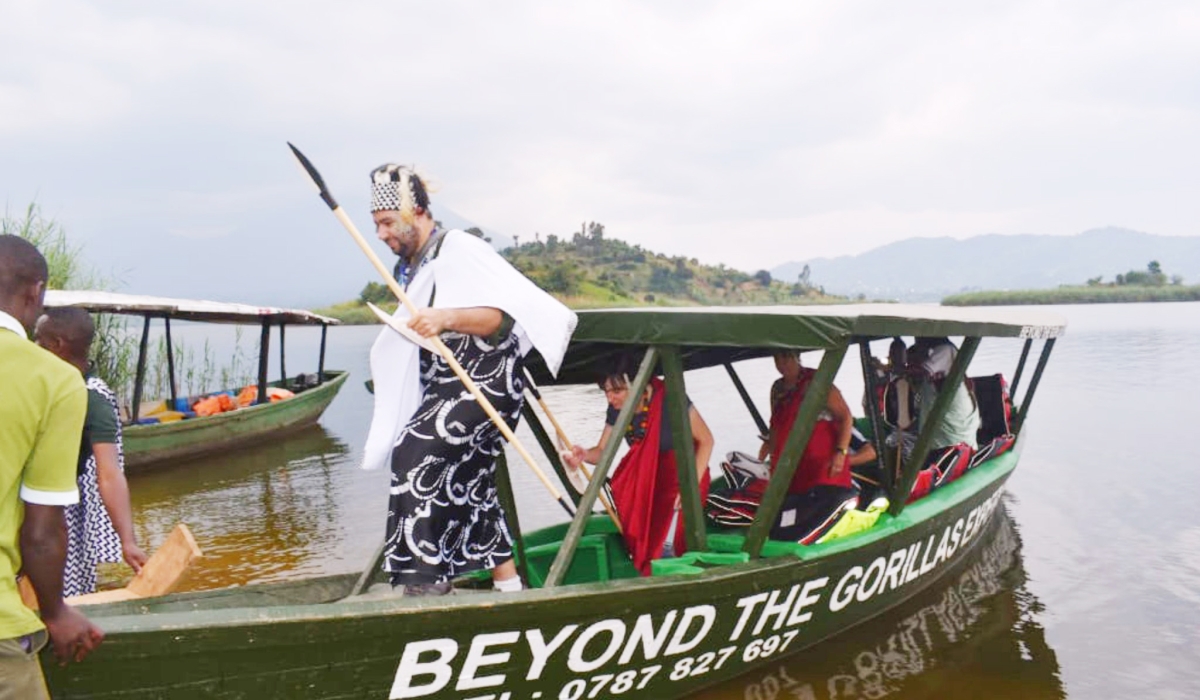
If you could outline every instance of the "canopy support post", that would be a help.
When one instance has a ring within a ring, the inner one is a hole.
[[[280,364],[281,388],[287,389],[287,376],[285,364],[285,333],[286,323],[281,321],[279,326],[280,344],[279,354],[280,360]]]
[[[171,331],[170,317],[164,317],[165,329],[165,338],[169,380],[169,386],[171,403],[170,410],[176,410],[177,394],[177,388],[173,350]]]
[[[143,331],[140,342],[134,388],[133,401],[131,412],[131,423],[136,423],[139,417],[140,407],[143,392],[146,369],[148,349],[148,340],[151,318],[147,313],[144,317]]]
[[[513,538],[513,553],[519,577],[525,589],[529,587],[525,550],[520,524],[505,451],[501,449],[496,459],[496,478],[497,496],[504,513],[504,517],[510,533]]]
[[[327,331],[328,325],[322,322],[321,327],[321,335],[318,366],[318,382],[323,384],[325,379],[324,370],[326,350]]]
[[[623,406],[610,433],[611,439],[602,448],[601,455],[588,487],[580,500],[577,510],[542,586],[548,588],[561,584],[572,561],[578,544],[584,533],[586,525],[606,480],[619,446],[639,402],[638,398],[642,395],[649,381],[658,358],[657,348],[651,347],[646,351],[636,376],[628,392],[628,399]]]
[[[873,436],[872,440],[876,453],[876,461],[880,468],[881,485],[885,493],[891,493],[893,483],[894,467],[890,468],[885,457],[886,453],[891,451],[885,449],[886,445],[879,413],[879,407],[877,397],[877,375],[872,364],[873,357],[869,345],[869,340],[862,337],[859,341],[861,363],[865,387],[869,399],[865,408]]]
[[[925,415],[923,406],[919,422],[922,428],[907,462],[902,466],[900,479],[895,489],[889,494],[891,502],[889,512],[896,517],[903,511],[915,481],[931,450],[932,438],[948,410],[954,397],[962,383],[969,365],[980,343],[980,337],[967,337],[958,351],[950,370],[944,379],[929,413]]]
[[[752,558],[758,558],[782,507],[786,494],[820,413],[825,407],[829,390],[848,348],[848,342],[837,347],[827,349],[811,382],[780,454],[772,456],[774,467],[754,520],[748,531],[743,549]]]
[[[740,378],[733,367],[731,363],[724,363],[724,367],[732,380],[739,394],[749,411],[753,419],[761,434],[765,435],[769,433],[769,427],[758,410]]]
[[[1043,373],[1056,340],[1055,338],[1050,338],[1045,341],[1027,391],[1023,401],[1021,402],[1016,421],[1018,433],[1023,430],[1024,421],[1035,392]]]
[[[1033,339],[1026,339],[1014,374],[1012,384],[1010,390],[1010,397],[1015,397],[1019,383],[1032,345]]]
[[[528,401],[522,404],[521,412],[526,424],[530,428],[549,463],[563,485],[566,493],[571,499],[578,510],[580,496],[568,478],[556,448],[536,413]]]
[[[683,373],[682,358],[678,347],[668,346],[659,349],[662,360],[666,390],[664,397],[676,460],[680,501],[688,551],[703,551],[706,547],[706,533],[696,460],[694,438],[691,431],[689,410]],[[632,398],[641,394],[631,394]]]
[[[255,404],[268,403],[267,392],[267,385],[268,379],[267,375],[268,365],[270,333],[270,321],[264,318],[261,324],[260,345],[258,376],[257,398]]]

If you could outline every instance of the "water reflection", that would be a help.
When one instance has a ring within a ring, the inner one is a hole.
[[[845,700],[869,698],[1065,698],[1056,654],[1047,644],[1039,619],[1043,607],[1027,588],[1019,534],[1006,506],[998,510],[989,535],[974,552],[941,582],[891,612],[809,650],[803,651],[764,671],[748,675],[695,696],[708,699],[775,700]]]
[[[132,494],[139,537],[154,547],[177,522],[184,522],[191,528],[204,555],[187,578],[184,589],[211,588],[319,574],[328,570],[331,552],[336,552],[345,536],[339,524],[335,470],[351,453],[347,444],[320,426],[311,426],[280,440],[273,440],[215,457],[182,462],[159,471],[137,476],[133,481]]]

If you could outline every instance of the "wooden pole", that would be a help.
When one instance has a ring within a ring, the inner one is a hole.
[[[573,450],[573,444],[543,398],[538,387],[529,373],[526,369],[525,374],[527,387],[551,423],[559,440],[567,450]],[[619,532],[623,532],[622,524],[616,510],[602,491],[600,497],[604,509],[613,521]],[[581,462],[579,467],[590,484],[593,474],[587,469],[586,464]]]
[[[678,346],[660,348],[665,382],[665,401],[676,461],[680,502],[685,528],[685,540],[689,551],[703,551],[706,547],[706,533],[703,506],[701,499],[693,435],[690,426],[689,409],[683,375],[682,359]],[[641,396],[633,393],[631,397]]]
[[[256,404],[268,403],[267,392],[267,387],[268,379],[267,374],[268,366],[270,330],[270,321],[264,318],[261,324],[259,365],[258,370],[258,383]]]
[[[165,329],[165,337],[167,357],[169,380],[170,395],[171,403],[170,410],[176,410],[177,392],[177,386],[175,378],[175,369],[172,340],[171,332],[170,317],[164,317]]]
[[[740,378],[733,367],[731,363],[724,363],[724,367],[732,380],[740,396],[747,407],[761,434],[765,435],[769,433],[769,427],[758,410]]]
[[[326,342],[328,325],[322,322],[321,327],[321,336],[318,367],[318,382],[322,385],[324,382],[324,370],[326,350]]]
[[[147,314],[144,318],[143,331],[140,342],[134,388],[133,403],[131,410],[131,423],[136,424],[139,417],[140,405],[142,398],[146,370],[148,347],[148,338],[151,319]]]
[[[495,480],[497,489],[497,496],[503,510],[506,524],[513,539],[513,554],[520,579],[525,588],[530,588],[524,542],[518,516],[515,497],[511,482],[505,453],[500,450],[496,460]]]
[[[572,486],[563,464],[557,448],[530,403],[526,401],[522,406],[521,411],[527,425],[531,431],[563,487],[566,494],[571,498],[573,505],[577,510],[580,496]]]
[[[279,326],[280,344],[280,364],[281,388],[287,389],[287,376],[285,364],[285,333],[286,323],[281,321]]]
[[[435,336],[427,339],[441,356],[509,443],[521,456],[550,493],[570,515],[572,510],[563,496],[540,468],[503,419],[465,371],[449,349],[440,338]],[[290,147],[300,166],[334,215],[342,224],[371,264],[384,280],[389,289],[414,317],[418,314],[416,307],[358,230],[353,222],[328,191],[321,177],[308,159],[289,143]]]
[[[1028,389],[1018,411],[1016,422],[1018,432],[1022,430],[1024,421],[1034,395],[1043,373],[1056,340],[1055,338],[1051,338],[1044,341],[1044,344]]]
[[[1012,400],[1015,400],[1016,394],[1029,353],[1030,352],[1033,340],[1030,338],[1025,340],[1013,378],[1009,393]]]

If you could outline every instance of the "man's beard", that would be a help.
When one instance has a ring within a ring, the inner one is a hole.
[[[404,231],[397,234],[397,250],[393,251],[400,257],[409,260],[416,254],[418,245],[418,236],[415,227],[410,226]]]

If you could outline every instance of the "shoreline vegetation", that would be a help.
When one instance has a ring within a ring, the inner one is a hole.
[[[845,297],[826,294],[823,288],[811,282],[807,268],[791,284],[772,279],[768,271],[760,270],[752,274],[718,265],[701,265],[697,259],[655,253],[617,239],[606,238],[603,224],[586,223],[570,237],[534,235],[534,241],[521,243],[517,236],[512,246],[501,251],[501,255],[536,284],[573,309],[661,306],[703,306],[773,304],[834,304],[852,301]],[[365,304],[370,301],[391,313],[398,303],[383,283],[369,282],[356,299],[313,310],[352,325],[377,324],[377,320]],[[485,237],[480,229],[467,229],[470,234]]]
[[[1052,304],[1078,304],[1200,301],[1200,285],[1184,286],[1182,277],[1176,274],[1168,278],[1158,261],[1150,261],[1144,270],[1133,270],[1116,275],[1113,282],[1105,283],[1102,276],[1088,279],[1085,285],[1065,285],[1052,289],[975,291],[951,295],[942,299],[941,304],[945,306],[1035,305]]]
[[[1079,304],[1200,301],[1200,285],[1190,286],[1145,287],[1139,286],[1101,287],[1077,285],[1048,289],[1039,289],[996,291],[980,291],[951,295],[942,299],[941,304],[947,306],[1039,305],[1060,304]]]
[[[49,275],[47,289],[112,290],[119,286],[119,280],[95,269],[87,262],[83,246],[71,242],[64,227],[51,217],[45,216],[37,203],[33,202],[16,216],[5,212],[0,217],[0,234],[16,235],[32,243],[46,257]],[[181,395],[199,395],[248,384],[252,378],[258,352],[256,341],[252,353],[243,348],[240,326],[235,333],[235,348],[229,360],[222,360],[206,341],[198,351],[175,338],[172,343],[176,384]],[[122,408],[128,415],[133,394],[141,329],[127,322],[130,317],[113,314],[94,314],[95,332],[90,358],[96,374],[121,397]],[[148,348],[144,387],[147,398],[158,398],[168,395],[170,386],[165,337],[160,334]]]

